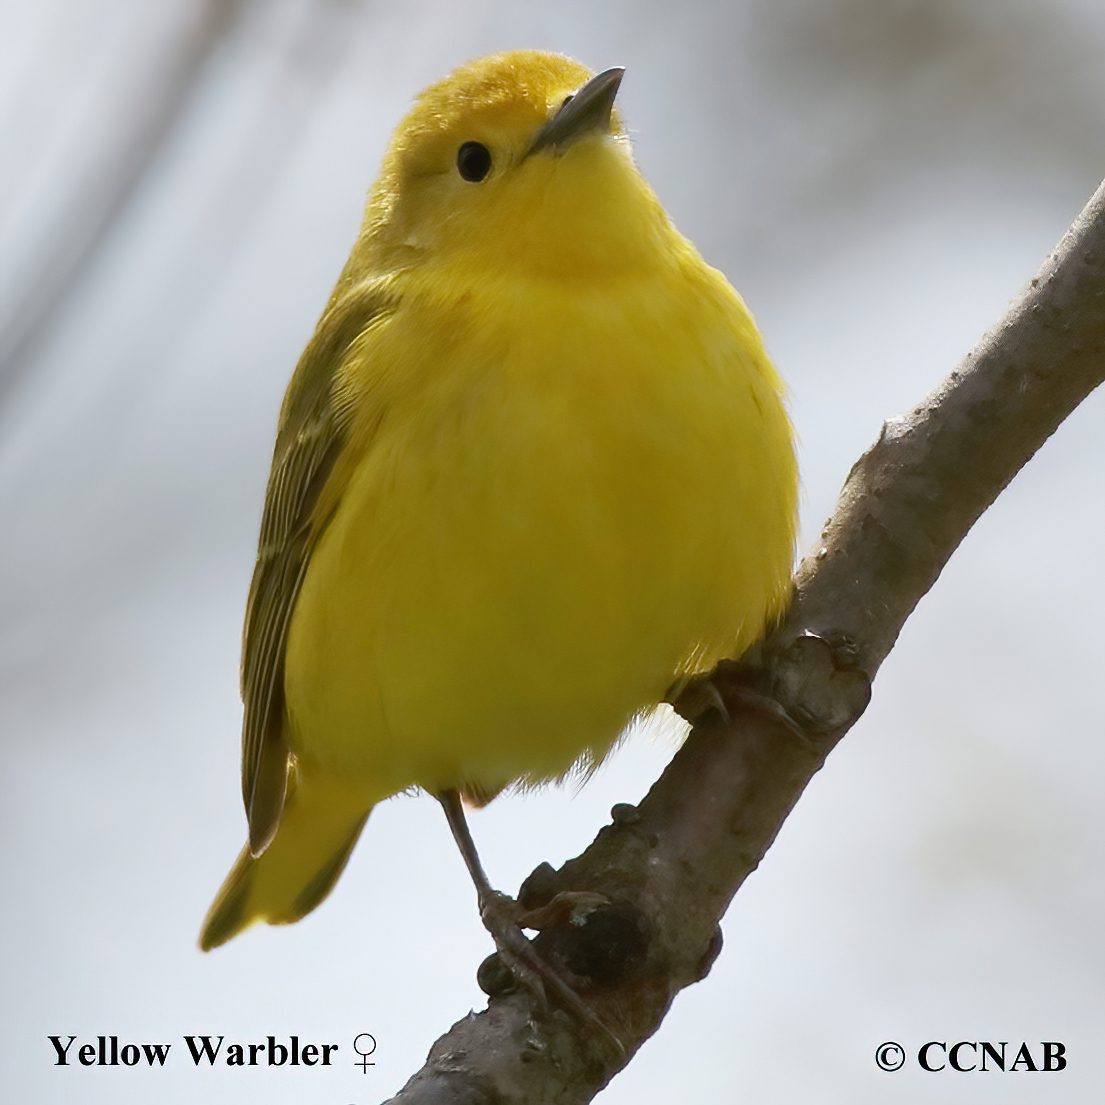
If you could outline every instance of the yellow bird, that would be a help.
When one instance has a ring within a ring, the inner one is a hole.
[[[392,139],[352,253],[290,383],[282,408],[244,631],[242,775],[250,838],[206,917],[200,946],[218,946],[253,922],[292,923],[319,905],[337,880],[374,805],[417,786],[441,798],[463,850],[465,834],[458,793],[481,805],[512,784],[539,785],[600,764],[633,717],[658,704],[675,680],[744,650],[786,601],[793,555],[797,475],[782,386],[740,296],[674,227],[637,168],[614,102],[623,70],[593,74],[563,56],[522,50],[482,57],[422,93]]]

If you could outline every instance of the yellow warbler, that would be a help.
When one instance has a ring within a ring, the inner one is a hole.
[[[793,552],[797,473],[781,385],[739,295],[674,228],[638,170],[614,103],[622,70],[597,76],[563,56],[521,50],[472,61],[423,93],[394,134],[349,260],[290,382],[281,413],[246,620],[243,663],[243,788],[250,838],[209,912],[200,940],[204,949],[220,944],[254,921],[292,923],[317,906],[337,880],[374,804],[412,786],[485,803],[510,784],[538,785],[599,764],[633,716],[659,703],[674,680],[746,648],[785,601]]]

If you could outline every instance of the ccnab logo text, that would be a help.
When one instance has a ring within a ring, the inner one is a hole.
[[[930,1041],[921,1046],[917,1054],[918,1065],[926,1071],[936,1072],[948,1069],[958,1072],[1055,1072],[1065,1070],[1067,1063],[1065,1043],[1054,1041],[1041,1041],[1034,1055],[1032,1046],[1025,1042],[1011,1045],[1005,1041],[994,1043],[987,1041],[961,1041],[949,1045],[943,1041]]]

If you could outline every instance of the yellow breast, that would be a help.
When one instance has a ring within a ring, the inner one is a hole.
[[[599,761],[634,713],[657,703],[680,670],[702,667],[749,644],[783,598],[791,563],[794,472],[790,433],[775,375],[736,293],[685,244],[664,266],[586,288],[533,278],[480,279],[440,272],[431,292],[401,294],[397,309],[367,335],[348,372],[352,394],[387,383],[387,401],[361,404],[376,411],[359,465],[309,565],[287,640],[286,687],[297,757],[396,791],[416,783],[432,790],[472,783],[489,793],[520,777],[536,782],[562,775],[576,760]]]

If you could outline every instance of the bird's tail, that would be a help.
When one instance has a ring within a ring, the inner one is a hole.
[[[278,925],[297,921],[319,905],[330,892],[348,860],[373,804],[361,793],[353,795],[343,789],[300,778],[296,780],[293,772],[277,832],[264,852],[254,858],[246,845],[221,887],[205,919],[199,941],[203,951],[221,945],[258,920]]]

